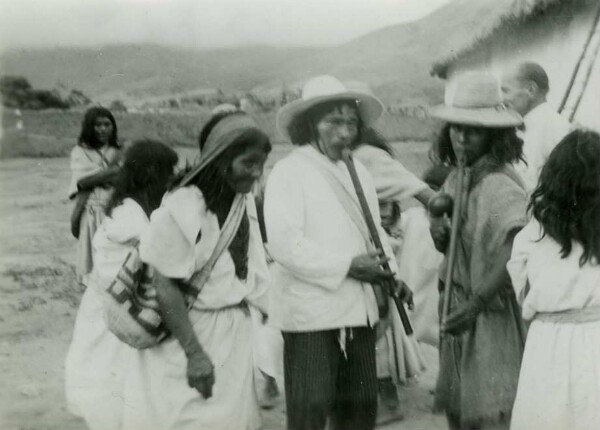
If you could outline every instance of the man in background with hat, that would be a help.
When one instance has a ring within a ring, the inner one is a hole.
[[[524,124],[518,135],[524,142],[523,153],[525,162],[516,163],[515,167],[525,183],[526,189],[530,194],[537,185],[540,172],[550,153],[554,148],[570,130],[571,126],[569,122],[555,111],[547,102],[546,97],[549,90],[549,80],[545,71],[539,64],[532,62],[522,62],[503,76],[501,87],[504,103],[507,108],[515,110],[523,116]]]
[[[276,164],[267,181],[264,211],[270,251],[275,261],[272,298],[269,315],[270,324],[282,330],[284,341],[284,365],[288,428],[294,430],[324,429],[328,420],[333,429],[372,429],[375,424],[377,404],[377,382],[375,356],[375,324],[379,321],[378,306],[372,285],[394,278],[394,274],[379,267],[393,255],[381,226],[377,196],[372,180],[365,168],[357,161],[356,169],[381,238],[384,242],[386,256],[371,250],[369,235],[348,170],[341,156],[359,137],[363,125],[371,125],[382,113],[383,105],[374,95],[359,91],[352,91],[333,76],[320,76],[307,81],[300,98],[284,106],[277,114],[277,129],[298,148]],[[393,257],[389,264],[396,270]]]

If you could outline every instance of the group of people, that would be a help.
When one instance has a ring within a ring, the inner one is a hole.
[[[548,79],[540,65],[525,62],[503,77],[501,84],[490,74],[474,71],[457,77],[448,101],[430,112],[443,123],[430,155],[434,165],[421,180],[404,167],[374,127],[385,106],[365,87],[347,84],[331,76],[317,76],[306,82],[300,98],[283,106],[277,113],[277,129],[295,148],[274,166],[258,199],[254,195],[271,149],[270,139],[247,113],[233,109],[216,110],[199,135],[199,163],[176,173],[177,153],[162,143],[144,139],[121,148],[115,120],[110,111],[96,106],[86,113],[79,142],[71,154],[73,178],[69,192],[77,201],[71,228],[79,240],[78,274],[85,288],[66,362],[66,390],[69,409],[84,418],[90,429],[258,429],[261,424],[255,380],[257,318],[281,337],[287,422],[289,430],[372,429],[376,424],[379,397],[396,384],[424,368],[416,339],[440,346],[440,366],[434,408],[445,413],[451,429],[591,429],[600,427],[600,292],[600,212],[600,136],[596,132],[572,127],[547,105]],[[152,268],[155,297],[168,337],[150,348],[137,349],[117,338],[107,325],[104,292],[135,248],[144,264]],[[427,214],[427,206],[439,191],[460,199],[460,230],[452,231],[450,217]],[[450,311],[439,326],[437,303],[447,290]],[[407,333],[401,314],[411,307],[415,335]],[[455,261],[449,286],[444,281],[450,253]],[[193,297],[188,292],[199,277],[204,280]],[[400,211],[406,200],[414,199],[411,209]],[[456,249],[449,251],[450,236],[456,236]],[[522,320],[527,320],[528,333],[525,341]]]

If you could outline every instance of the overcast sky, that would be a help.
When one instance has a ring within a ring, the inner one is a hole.
[[[347,41],[376,29],[400,22],[415,20],[438,8],[450,0],[0,0],[0,47],[6,48],[40,46],[84,46],[121,43],[139,43],[148,42],[187,47],[206,48],[255,44],[284,45],[333,45]]]

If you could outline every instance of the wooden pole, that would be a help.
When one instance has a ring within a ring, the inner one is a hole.
[[[463,155],[458,158],[457,176],[458,174],[456,192],[454,198],[454,202],[452,214],[450,240],[448,251],[448,255],[446,271],[444,281],[443,307],[442,310],[441,327],[443,328],[446,322],[450,309],[450,301],[454,268],[456,258],[458,238],[460,227],[465,181],[465,160]]]
[[[596,15],[585,43],[582,51],[579,57],[570,79],[566,90],[562,100],[559,106],[558,112],[561,113],[564,109],[569,98],[572,89],[577,77],[580,68],[585,57],[599,21],[600,19],[600,5],[597,10]],[[574,112],[570,117],[574,116]],[[592,66],[594,62],[592,59]],[[589,72],[588,75],[589,78]]]
[[[346,148],[342,153],[342,159],[347,167],[361,207],[366,224],[374,244],[377,249],[384,253],[384,248],[378,233],[377,227],[372,216],[370,209],[356,171],[351,150]],[[413,330],[405,308],[399,297],[395,292],[395,285],[391,285],[396,282],[390,279],[389,291],[399,313],[405,331],[408,336],[413,335]],[[382,265],[383,269],[391,271],[389,264],[385,261]]]

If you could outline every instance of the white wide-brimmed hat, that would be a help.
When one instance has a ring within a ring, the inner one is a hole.
[[[446,103],[431,108],[430,113],[433,117],[452,123],[486,127],[515,127],[523,123],[523,118],[515,111],[506,108],[502,103],[497,79],[491,74],[480,72],[468,72],[459,76],[449,85]]]
[[[351,87],[343,83],[335,77],[327,75],[322,75],[313,78],[306,82],[303,88],[301,98],[293,101],[284,106],[277,112],[276,125],[279,132],[282,136],[289,140],[288,128],[293,119],[298,115],[317,105],[327,102],[337,100],[352,100],[356,101],[360,116],[363,123],[370,125],[380,117],[383,111],[384,107],[383,103],[374,95],[370,91],[366,85],[360,88],[357,86]]]

